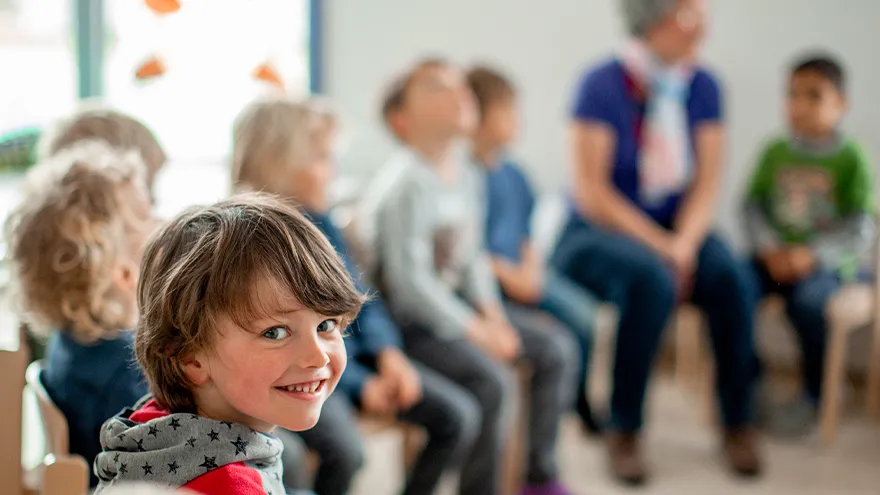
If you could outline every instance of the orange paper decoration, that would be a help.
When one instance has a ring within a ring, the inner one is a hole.
[[[260,65],[254,70],[253,75],[256,79],[269,83],[283,90],[284,88],[284,84],[278,72],[268,62]]]
[[[145,0],[146,5],[155,13],[160,15],[169,14],[177,11],[180,9],[181,5],[179,0]]]
[[[157,77],[163,75],[166,71],[165,65],[161,59],[156,56],[153,56],[143,63],[136,71],[136,78],[140,80],[145,80]]]

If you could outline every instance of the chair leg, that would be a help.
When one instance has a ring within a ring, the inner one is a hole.
[[[875,320],[873,327],[872,344],[872,350],[869,356],[869,364],[867,386],[867,409],[869,414],[876,419],[880,419],[880,315]]]
[[[823,447],[830,447],[835,441],[840,418],[841,392],[844,376],[845,368],[847,328],[842,326],[832,318],[829,318],[829,332],[824,367],[823,385],[820,408],[820,441]]]
[[[47,466],[44,472],[44,477],[42,491],[43,495],[83,495],[87,493],[89,480],[88,475],[88,466],[84,459],[78,456],[75,456],[57,460],[53,463]]]
[[[418,427],[402,424],[403,444],[402,448],[403,452],[403,465],[405,473],[409,473],[415,463],[416,459],[424,445],[424,433]]]
[[[703,344],[700,354],[700,388],[699,393],[702,410],[702,418],[705,424],[709,426],[715,426],[717,422],[717,406],[715,380],[715,372],[708,346]]]
[[[503,455],[502,484],[501,493],[512,495],[519,493],[525,482],[526,454],[527,450],[529,417],[530,413],[529,406],[531,378],[531,368],[521,365],[516,368],[516,377],[520,401],[514,415],[514,420],[511,424],[506,448]]]
[[[675,367],[676,380],[683,389],[699,389],[701,385],[701,375],[703,371],[703,349],[701,335],[701,326],[700,315],[690,308],[683,307],[678,309],[675,322],[675,338],[676,342]]]

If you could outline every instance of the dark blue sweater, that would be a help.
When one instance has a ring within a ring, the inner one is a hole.
[[[112,340],[100,340],[90,345],[81,344],[64,332],[57,332],[49,339],[44,359],[44,367],[40,379],[52,400],[64,415],[68,423],[70,452],[83,456],[90,467],[101,448],[99,437],[100,429],[104,422],[127,407],[131,407],[148,392],[142,372],[135,362],[132,348],[133,332],[127,332]],[[95,486],[98,480],[91,474],[91,486]]]
[[[348,365],[339,382],[339,388],[354,398],[359,400],[364,382],[374,371],[363,363],[372,361],[383,349],[391,347],[399,348],[401,344],[400,330],[391,317],[384,303],[375,295],[374,291],[360,280],[360,273],[348,253],[348,247],[341,233],[335,226],[327,215],[308,212],[307,215],[324,234],[334,247],[344,263],[360,292],[369,294],[373,297],[367,301],[352,324],[346,340],[346,349],[349,359]]]

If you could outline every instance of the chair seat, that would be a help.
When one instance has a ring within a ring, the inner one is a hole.
[[[875,292],[870,285],[859,284],[846,286],[837,293],[828,304],[826,312],[829,321],[836,321],[841,328],[846,328],[850,332],[868,325],[874,320]]]

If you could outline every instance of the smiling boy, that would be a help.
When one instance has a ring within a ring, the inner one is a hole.
[[[94,466],[101,483],[97,493],[119,482],[142,481],[186,488],[207,495],[282,494],[281,443],[271,432],[277,425],[297,432],[315,426],[324,402],[333,391],[345,367],[346,357],[341,331],[355,317],[364,301],[328,240],[296,210],[265,195],[245,195],[185,212],[165,226],[146,247],[138,290],[140,316],[135,338],[135,354],[147,377],[153,397],[109,420],[100,431],[103,449]]]

